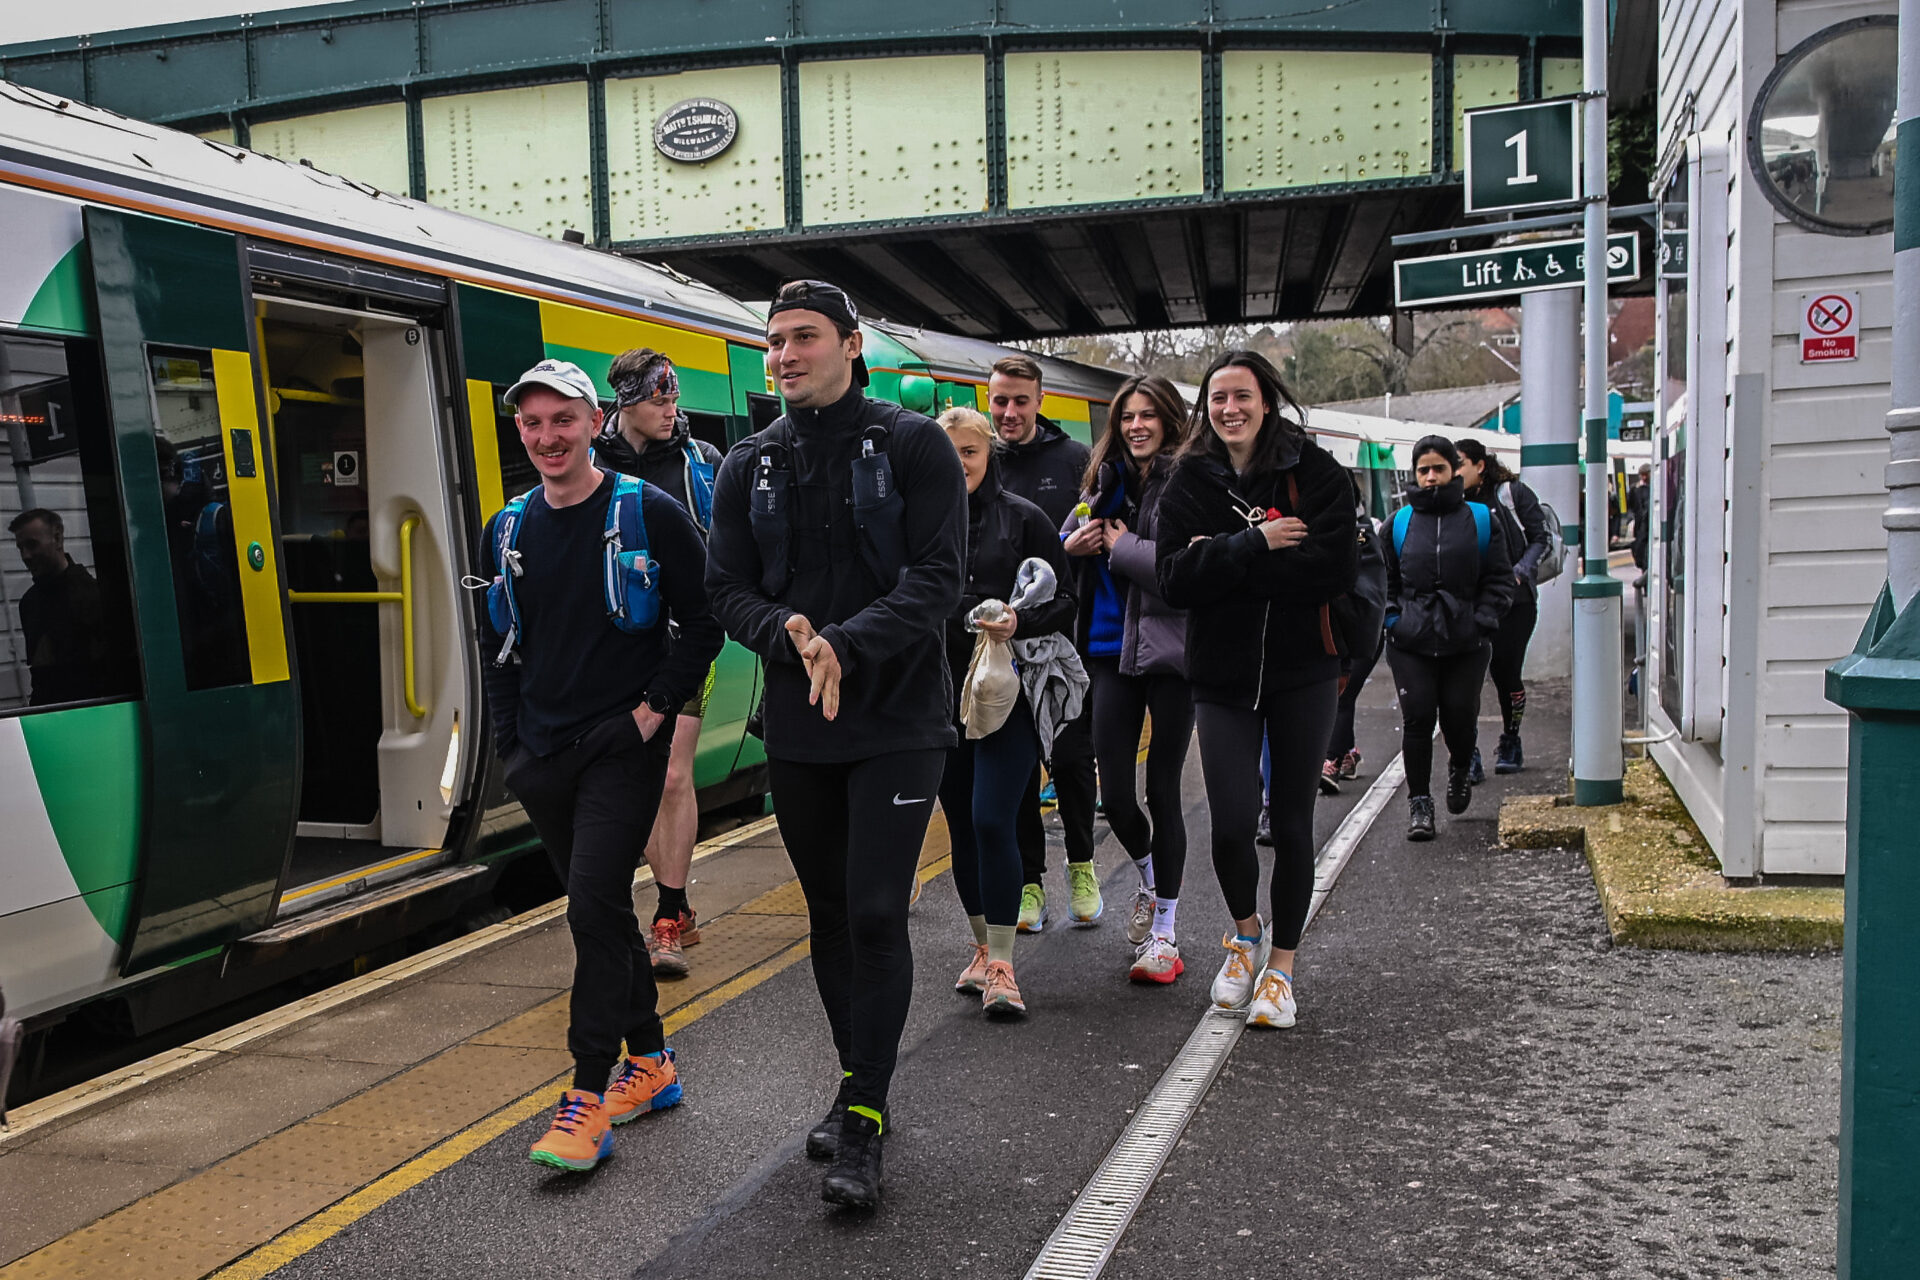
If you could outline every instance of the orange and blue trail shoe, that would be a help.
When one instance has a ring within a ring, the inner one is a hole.
[[[669,1108],[681,1101],[683,1091],[677,1076],[674,1050],[667,1048],[655,1055],[629,1056],[623,1060],[619,1072],[605,1095],[605,1108],[608,1120],[613,1125],[623,1124],[645,1113]]]
[[[529,1152],[533,1162],[568,1171],[588,1171],[613,1153],[614,1142],[606,1107],[599,1095],[584,1090],[568,1089],[564,1093],[549,1131]]]

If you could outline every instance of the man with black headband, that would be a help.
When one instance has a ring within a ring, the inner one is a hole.
[[[616,406],[594,448],[600,465],[637,477],[681,502],[704,535],[711,520],[712,486],[723,455],[714,445],[693,437],[689,420],[679,409],[680,384],[674,363],[663,353],[645,348],[626,351],[614,359],[607,377],[616,394]],[[658,892],[658,904],[646,937],[653,970],[660,977],[683,977],[689,971],[683,948],[700,942],[697,917],[685,894],[699,821],[692,769],[702,722],[714,685],[717,668],[710,667],[701,691],[680,709],[662,799],[646,854]]]
[[[834,1106],[807,1137],[808,1155],[834,1161],[821,1186],[828,1202],[870,1209],[879,1202],[887,1097],[913,987],[907,920],[908,892],[948,750],[956,743],[942,625],[960,600],[966,521],[965,481],[956,453],[933,421],[862,393],[867,379],[857,314],[843,291],[815,280],[783,286],[769,310],[767,367],[787,401],[787,415],[729,451],[716,486],[707,580],[716,613],[732,636],[765,662],[764,732],[775,812],[809,908],[812,964],[843,1072]]]

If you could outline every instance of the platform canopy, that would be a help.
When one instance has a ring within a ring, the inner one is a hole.
[[[1460,111],[1469,107],[1578,92],[1579,0],[707,0],[527,0],[351,0],[341,3],[0,48],[0,77],[192,130],[553,237],[572,231],[613,250],[658,261],[744,297],[763,297],[798,274],[837,279],[872,311],[897,321],[1006,340],[1145,327],[1385,313],[1390,307],[1390,236],[1449,225],[1460,216]]]

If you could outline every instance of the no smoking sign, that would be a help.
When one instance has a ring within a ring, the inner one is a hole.
[[[1858,356],[1859,296],[1856,291],[1803,295],[1801,314],[1801,363],[1856,360]]]

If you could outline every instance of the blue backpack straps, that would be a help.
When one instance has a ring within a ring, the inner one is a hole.
[[[496,575],[486,593],[489,620],[495,631],[504,637],[504,644],[494,660],[495,667],[504,666],[520,638],[522,627],[514,583],[521,573],[517,543],[528,497],[524,493],[509,501],[494,522]]]
[[[704,457],[695,438],[689,436],[684,445],[686,460],[685,478],[689,510],[704,536],[710,532],[716,469]]]
[[[1471,502],[1466,504],[1474,519],[1479,557],[1484,560],[1489,548],[1491,532],[1491,513],[1485,504]]]
[[[1404,545],[1413,513],[1412,506],[1408,504],[1401,507],[1394,515],[1392,525],[1392,538],[1396,559],[1403,554]]]
[[[619,630],[631,632],[652,628],[659,616],[658,565],[650,556],[642,503],[643,481],[627,475],[616,475],[613,493],[609,502],[603,536],[603,594],[608,617]]]

